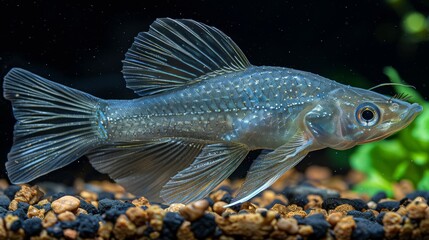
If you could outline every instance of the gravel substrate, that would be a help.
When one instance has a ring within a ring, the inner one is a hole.
[[[226,182],[207,198],[185,205],[180,203],[168,205],[154,203],[143,197],[137,198],[125,192],[120,186],[107,182],[84,183],[77,180],[74,189],[55,184],[42,183],[38,186],[9,186],[5,180],[0,181],[0,239],[50,239],[54,238],[77,239],[245,239],[429,239],[429,209],[427,204],[429,192],[415,191],[409,187],[394,195],[402,198],[388,199],[383,191],[373,196],[358,195],[349,190],[349,186],[359,179],[359,175],[351,174],[345,177],[331,176],[329,170],[321,168],[307,170],[306,175],[291,171],[279,181],[250,202],[229,208],[222,207],[232,200],[231,195],[240,182]]]

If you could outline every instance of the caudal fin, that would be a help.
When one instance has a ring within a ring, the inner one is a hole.
[[[67,165],[80,157],[99,144],[105,135],[105,129],[99,123],[101,122],[99,109],[103,102],[102,100],[80,91],[69,88],[41,77],[19,68],[14,68],[5,76],[3,85],[4,97],[12,102],[14,115],[17,120],[14,131],[14,143],[8,157],[6,164],[7,173],[11,182],[16,184],[28,182],[40,176]]]

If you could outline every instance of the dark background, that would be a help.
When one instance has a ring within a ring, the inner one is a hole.
[[[147,31],[150,24],[158,17],[190,18],[218,28],[231,37],[240,47],[254,65],[265,65],[284,66],[317,73],[341,82],[367,88],[388,81],[382,71],[385,66],[394,66],[407,82],[415,86],[426,98],[429,94],[427,85],[429,66],[428,30],[408,34],[403,27],[403,21],[407,14],[416,11],[427,17],[429,13],[429,1],[380,0],[350,1],[286,1],[140,1],[112,3],[87,1],[68,3],[61,1],[0,1],[0,74],[1,78],[13,67],[21,67],[52,80],[90,93],[98,97],[123,99],[137,97],[126,88],[120,72],[122,67],[121,60],[138,32]],[[4,164],[13,139],[12,131],[14,122],[10,103],[0,97],[0,140],[0,178],[5,177]],[[347,158],[340,152],[319,151],[313,153],[300,164],[301,168],[314,164],[333,166],[334,171],[341,172],[347,170]],[[92,174],[92,169],[83,158],[68,167],[50,174],[42,179],[71,182],[76,176],[87,176],[90,172],[91,178],[101,178],[102,174]],[[388,87],[376,91],[393,95],[393,90]]]

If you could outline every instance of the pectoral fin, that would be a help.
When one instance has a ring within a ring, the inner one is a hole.
[[[239,144],[228,144],[220,143],[206,146],[191,165],[174,176],[161,190],[161,196],[165,202],[170,203],[178,202],[183,203],[188,203],[202,198],[212,191],[215,187],[225,179],[238,167],[249,151],[245,145]]]
[[[271,152],[256,159],[253,163],[247,175],[246,179],[232,203],[225,206],[226,207],[232,206],[249,200],[262,191],[270,186],[288,170],[294,166],[306,156],[313,141],[305,137],[302,132],[297,132],[288,142]]]

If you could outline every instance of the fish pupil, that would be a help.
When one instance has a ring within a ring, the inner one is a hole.
[[[370,109],[365,109],[364,112],[363,110],[361,115],[364,120],[369,121],[373,119],[374,118],[374,114],[373,111],[369,110]]]

